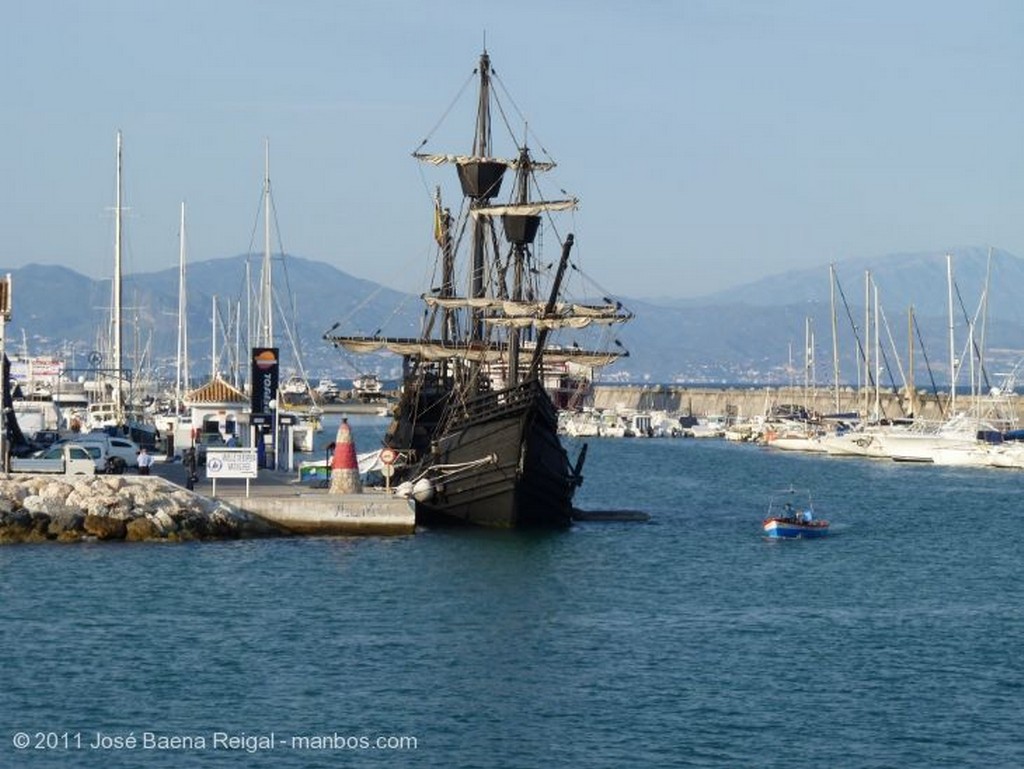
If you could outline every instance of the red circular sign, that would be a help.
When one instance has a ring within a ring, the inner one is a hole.
[[[397,452],[390,448],[383,448],[380,453],[380,458],[383,463],[390,466],[397,458]]]

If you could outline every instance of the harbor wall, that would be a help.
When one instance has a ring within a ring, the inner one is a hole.
[[[308,492],[297,496],[284,493],[273,496],[250,496],[220,497],[226,503],[259,517],[295,534],[314,535],[401,535],[415,533],[415,510],[411,500],[391,494],[367,489],[365,493],[341,494]]]
[[[855,412],[862,415],[875,413],[876,392],[849,387],[841,388],[838,395],[831,389],[806,390],[802,387],[748,387],[708,388],[670,385],[643,386],[635,385],[602,385],[594,388],[593,405],[603,410],[629,409],[659,411],[700,417],[718,415],[744,420],[763,415],[774,406],[793,404],[821,414]],[[919,391],[912,401],[906,393],[883,392],[877,395],[879,411],[884,417],[893,419],[914,414],[918,418],[939,420],[949,415],[949,393],[931,393]],[[958,393],[955,405],[956,412],[968,411],[981,399],[984,414],[995,404],[992,398],[977,399]],[[1001,413],[1020,418],[1024,413],[1024,406],[1017,395],[998,399]]]

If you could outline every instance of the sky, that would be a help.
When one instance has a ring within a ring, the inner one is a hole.
[[[553,183],[581,200],[571,222],[576,260],[598,286],[619,297],[695,297],[777,273],[860,257],[990,244],[1024,257],[1024,4],[1015,0],[831,2],[827,0],[521,0],[515,3],[445,1],[210,0],[15,0],[0,8],[0,190],[0,269],[39,263],[64,265],[94,278],[112,274],[116,132],[124,132],[125,271],[147,272],[178,267],[180,204],[186,202],[188,260],[199,261],[263,250],[258,218],[267,142],[277,225],[276,247],[402,291],[421,292],[430,252],[433,183],[411,154],[428,135],[435,150],[467,154],[472,137],[472,111],[455,126],[447,115],[485,48],[534,139],[558,162]]]

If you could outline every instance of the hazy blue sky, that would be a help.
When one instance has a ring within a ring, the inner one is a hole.
[[[559,163],[555,182],[582,200],[572,226],[582,267],[609,291],[627,296],[693,296],[780,271],[861,256],[989,243],[1024,256],[1024,4],[1016,0],[975,2],[647,0],[520,0],[516,2],[149,0],[5,2],[0,19],[0,147],[3,199],[0,209],[0,266],[56,262],[98,278],[112,272],[115,132],[124,131],[127,269],[145,271],[177,266],[179,203],[187,201],[189,258],[196,261],[245,253],[252,243],[263,174],[264,138],[270,138],[272,179],[281,241],[287,252],[330,263],[356,276],[418,292],[430,252],[430,183],[410,154],[444,114],[477,62],[484,38],[500,79],[529,120],[530,130]],[[468,152],[472,126],[465,120],[460,145],[434,148]]]

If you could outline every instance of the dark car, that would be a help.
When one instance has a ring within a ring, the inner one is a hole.
[[[196,443],[196,452],[197,460],[199,465],[205,465],[207,456],[207,451],[210,447],[214,449],[225,448],[227,444],[221,433],[202,433]]]
[[[32,442],[41,448],[45,448],[55,443],[62,438],[57,430],[39,430],[32,436]]]

